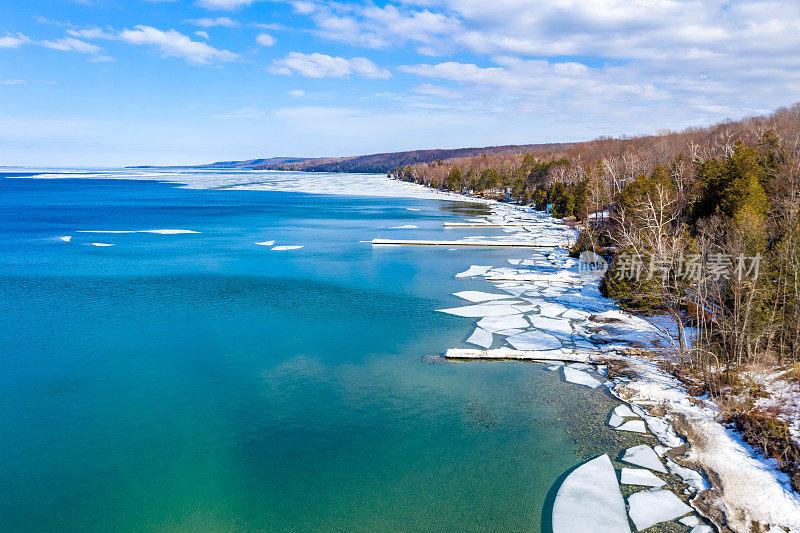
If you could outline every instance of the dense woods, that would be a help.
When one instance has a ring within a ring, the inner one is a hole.
[[[605,294],[637,313],[668,317],[663,329],[670,334],[674,371],[700,394],[708,392],[725,410],[725,416],[744,430],[748,438],[788,465],[797,466],[800,456],[784,424],[754,406],[764,391],[748,379],[756,368],[763,372],[785,372],[785,379],[795,382],[799,377],[800,327],[800,104],[762,116],[681,131],[624,139],[603,139],[533,154],[489,154],[396,168],[393,177],[454,191],[488,195],[509,192],[513,200],[551,211],[554,216],[582,222],[583,230],[572,252],[591,250],[611,261],[600,287]],[[608,218],[592,215],[607,210]]]
[[[257,170],[280,170],[326,172],[385,173],[397,167],[431,162],[445,159],[467,157],[484,154],[512,154],[562,149],[571,146],[567,143],[553,143],[547,144],[499,146],[476,148],[438,149],[385,153],[347,157],[295,159],[283,158],[276,158],[265,160],[251,166]]]

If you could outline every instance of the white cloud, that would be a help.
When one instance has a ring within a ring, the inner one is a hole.
[[[459,65],[446,60],[432,68],[406,68],[406,72],[465,84],[476,83],[482,88],[500,92],[491,98],[513,98],[530,102],[548,92],[541,89],[545,79],[565,95],[565,100],[548,102],[551,108],[572,103],[569,90],[607,92],[613,99],[624,93],[643,100],[670,99],[676,107],[690,105],[707,111],[712,100],[725,100],[727,107],[749,109],[756,105],[761,110],[790,102],[800,85],[800,5],[794,0],[605,0],[599,3],[580,0],[406,0],[382,6],[349,2],[296,0],[292,3],[295,13],[307,15],[314,24],[314,36],[368,48],[396,48],[410,45],[423,56],[447,56],[462,53],[483,56]],[[546,64],[511,65],[510,60],[530,61],[548,57]],[[583,88],[574,80],[578,77],[591,84]],[[538,84],[534,76],[544,76]]]
[[[71,37],[65,37],[55,41],[43,41],[40,45],[54,50],[65,51],[73,51],[81,53],[94,54],[98,53],[101,49],[101,48],[91,43]]]
[[[216,18],[208,18],[190,19],[185,21],[186,23],[201,27],[207,28],[220,26],[223,27],[236,27],[240,26],[238,22],[228,17],[218,17]]]
[[[254,107],[247,107],[245,108],[239,109],[229,113],[224,114],[214,115],[211,118],[223,120],[234,119],[239,119],[256,118],[264,116],[267,112]]]
[[[5,86],[18,85],[24,84],[28,83],[24,80],[20,79],[12,79],[8,80],[0,80],[0,85],[7,85]]]
[[[306,91],[299,89],[295,89],[297,90],[290,90],[288,94],[295,97],[302,97],[306,95]]]
[[[314,33],[320,37],[368,48],[385,48],[409,42],[426,43],[433,43],[442,36],[449,35],[458,30],[459,24],[458,20],[448,15],[427,10],[416,11],[397,7],[390,4],[385,6],[345,4],[331,3],[325,6],[304,1],[295,1],[293,5],[295,13],[310,15],[316,26]]]
[[[68,29],[67,32],[70,36],[87,39],[103,39],[112,40],[116,38],[115,34],[97,27],[89,27],[91,28],[75,29]]]
[[[194,32],[195,35],[204,39],[209,39],[209,35],[206,31],[200,30]]]
[[[452,88],[430,84],[424,84],[412,89],[412,91],[421,94],[443,98],[447,98],[450,99],[463,97],[463,93]]]
[[[266,33],[261,33],[256,37],[256,41],[260,46],[269,47],[274,45],[276,41],[274,37]]]
[[[21,46],[30,42],[30,39],[26,36],[20,33],[14,34],[8,33],[4,36],[0,37],[0,48],[6,48],[15,49]]]
[[[307,54],[292,52],[280,59],[276,59],[268,70],[274,73],[284,75],[299,74],[306,77],[317,78],[331,77],[336,78],[346,77],[353,75],[377,79],[385,79],[391,77],[390,72],[386,69],[378,66],[365,57],[357,57],[349,59],[317,53]]]
[[[174,30],[162,31],[152,27],[139,25],[132,30],[126,29],[119,34],[120,39],[131,44],[153,46],[159,49],[163,57],[174,57],[183,59],[189,63],[198,64],[207,64],[213,62],[232,61],[238,59],[239,55],[226,50],[217,49],[203,42],[192,41],[189,37]]]
[[[232,10],[252,4],[256,0],[198,0],[197,4],[202,7],[214,10]]]

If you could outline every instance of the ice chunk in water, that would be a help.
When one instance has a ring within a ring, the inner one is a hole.
[[[641,433],[646,433],[647,431],[643,420],[634,420],[632,421],[628,421],[617,427],[615,429],[622,431],[625,431]]]
[[[294,250],[298,249],[303,248],[303,245],[279,245],[281,246],[276,246],[271,248],[271,251],[279,251]]]
[[[635,446],[626,450],[622,458],[622,461],[663,473],[667,473],[667,471],[654,450],[649,445],[641,445]]]
[[[557,337],[540,331],[530,331],[511,336],[507,338],[507,342],[513,347],[518,350],[536,350],[538,351],[553,350],[562,348],[562,343]]]
[[[526,329],[530,327],[530,324],[523,314],[513,314],[515,315],[494,316],[482,318],[477,325],[482,328],[488,331],[498,331],[512,329]]]
[[[637,492],[628,497],[629,515],[638,530],[643,530],[661,522],[673,520],[694,510],[682,501],[672,491],[661,489],[654,489]]]
[[[466,341],[466,342],[489,349],[493,343],[493,334],[479,327],[474,330],[474,331],[470,337]]]
[[[275,243],[274,239],[270,241],[256,242],[254,242],[255,245],[264,246],[273,246]]]
[[[608,423],[610,426],[615,428],[621,425],[624,421],[625,420],[614,412],[612,412],[610,417]]]
[[[572,383],[583,385],[593,388],[599,387],[602,383],[587,373],[570,367],[565,367],[563,370],[565,380]]]
[[[509,299],[514,297],[509,295],[490,293],[478,291],[461,291],[461,292],[452,293],[458,297],[469,301],[478,303],[483,302],[502,299]]]
[[[492,317],[517,314],[521,312],[513,306],[507,304],[493,303],[486,303],[476,305],[437,310],[437,311],[464,317]]]
[[[487,266],[471,265],[467,271],[462,272],[455,275],[456,278],[460,278],[477,276],[482,275],[492,268],[491,266]]]
[[[553,533],[630,533],[629,525],[624,502],[619,487],[614,469],[608,455],[602,455],[578,467],[565,478],[556,495],[553,506],[552,523]]]
[[[388,228],[390,229],[419,229],[418,226],[411,224],[405,224],[407,225],[395,226]]]
[[[65,242],[70,242],[72,237],[73,236],[62,236],[58,238]]]
[[[624,484],[637,485],[653,487],[662,487],[666,482],[658,477],[648,470],[642,469],[623,468],[621,474],[621,483]]]
[[[115,244],[107,243],[95,242],[91,242],[93,243],[89,243],[93,246],[100,247],[108,247],[115,246]]]
[[[618,416],[623,417],[627,417],[634,418],[639,417],[626,405],[622,404],[615,407],[614,411]]]
[[[572,330],[571,324],[568,319],[550,318],[542,316],[531,316],[531,322],[534,327],[551,332],[566,335],[572,335]]]

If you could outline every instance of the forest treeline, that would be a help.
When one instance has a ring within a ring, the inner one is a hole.
[[[484,154],[496,155],[502,154],[532,153],[547,150],[562,149],[568,147],[570,143],[551,143],[547,144],[497,146],[477,148],[435,149],[373,154],[348,157],[314,158],[299,159],[275,158],[263,161],[252,166],[256,170],[279,170],[323,172],[384,173],[399,166],[411,165],[458,157],[466,157]]]
[[[800,103],[768,114],[696,129],[623,139],[602,139],[533,154],[488,154],[396,168],[391,176],[437,188],[479,194],[506,188],[515,201],[551,211],[555,217],[578,219],[584,228],[571,252],[592,251],[611,261],[600,289],[623,306],[640,313],[670,317],[663,329],[670,332],[677,373],[700,393],[707,392],[724,408],[728,420],[740,426],[749,440],[797,471],[800,451],[789,434],[787,425],[755,406],[765,391],[747,378],[755,367],[768,372],[784,370],[786,379],[797,383],[800,369]],[[608,212],[608,219],[595,216],[596,212]]]

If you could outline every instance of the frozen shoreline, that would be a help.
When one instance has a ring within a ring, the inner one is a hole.
[[[540,314],[530,315],[522,313],[530,322],[531,341],[550,334],[554,339],[546,349],[529,349],[513,342],[525,332],[491,331],[481,335],[481,321],[469,342],[481,345],[479,349],[447,349],[448,359],[494,359],[525,360],[545,363],[555,361],[581,361],[603,366],[611,364],[625,365],[627,377],[609,379],[604,383],[611,393],[637,411],[644,421],[641,427],[656,436],[662,445],[657,450],[672,474],[682,477],[694,495],[690,501],[696,511],[723,531],[779,531],[800,532],[800,496],[792,491],[787,475],[779,471],[774,463],[761,457],[735,433],[714,420],[718,410],[712,403],[690,397],[680,382],[659,367],[657,359],[669,357],[669,350],[661,332],[646,320],[620,311],[612,301],[602,298],[596,290],[599,279],[581,280],[573,263],[555,246],[551,252],[559,252],[556,258],[543,254],[552,264],[544,265],[539,256],[526,259],[509,258],[509,266],[473,266],[455,277],[484,278],[498,290],[537,306]],[[486,224],[522,230],[541,226],[549,241],[554,238],[553,229],[561,226],[564,248],[575,233],[560,222],[524,207],[484,200],[494,213],[486,218]],[[490,316],[481,313],[500,313],[507,299],[442,311],[463,316]],[[574,364],[564,368],[566,380],[590,387],[599,385],[595,378]],[[577,334],[592,340],[593,346],[571,347],[566,341],[570,326],[573,342]],[[635,501],[628,501],[631,518],[642,510]],[[504,316],[495,314],[495,323]],[[627,429],[620,419],[619,429]],[[467,308],[485,306],[474,311]],[[529,221],[520,223],[521,216]]]

